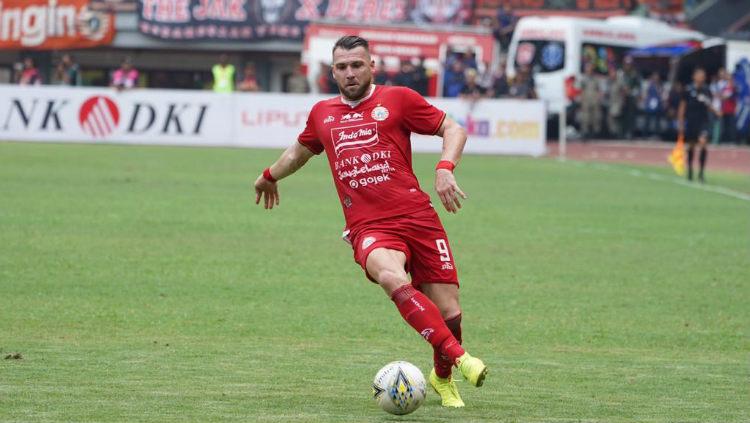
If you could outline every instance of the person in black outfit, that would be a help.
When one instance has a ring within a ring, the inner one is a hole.
[[[416,91],[416,81],[417,77],[416,72],[414,65],[410,61],[406,59],[402,59],[400,64],[400,68],[399,72],[395,75],[393,81],[393,85],[400,86],[408,87]]]
[[[374,74],[374,84],[383,86],[386,85],[391,85],[392,83],[391,79],[389,75],[385,69],[384,63],[383,63],[382,59],[378,59],[376,66],[376,70]]]
[[[696,68],[692,74],[693,83],[684,88],[678,111],[678,128],[680,134],[688,145],[687,159],[688,163],[688,172],[687,176],[689,180],[693,180],[693,170],[692,166],[696,143],[699,148],[699,162],[700,168],[698,178],[700,182],[705,182],[704,171],[707,159],[707,148],[709,131],[710,113],[714,112],[712,104],[712,95],[706,83],[706,71],[701,68]]]

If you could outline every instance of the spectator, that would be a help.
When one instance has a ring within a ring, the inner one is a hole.
[[[605,86],[604,100],[607,108],[607,131],[610,136],[621,138],[623,135],[623,129],[620,124],[622,120],[622,114],[625,100],[624,95],[625,88],[624,83],[624,79],[620,78],[615,67],[611,67],[608,71],[608,75]]]
[[[581,103],[580,118],[582,135],[584,139],[588,139],[601,133],[601,106],[602,94],[600,88],[600,83],[598,78],[594,71],[594,64],[590,62],[585,64],[585,71],[581,78]]]
[[[465,67],[477,70],[479,69],[478,63],[476,57],[476,52],[472,50],[467,53],[462,55],[461,58],[463,62]]]
[[[733,80],[728,73],[725,68],[720,68],[718,72],[716,81],[711,86],[712,93],[716,100],[716,109],[721,113],[717,123],[718,133],[716,142],[736,142],[736,124],[735,120],[736,104],[736,94]]]
[[[424,65],[424,58],[420,57],[414,67],[415,73],[415,89],[419,94],[423,96],[427,96],[428,92],[429,78],[428,72]]]
[[[492,78],[492,83],[489,95],[495,98],[504,97],[509,94],[509,88],[508,77],[506,71],[506,67],[507,63],[505,58],[500,60],[498,67],[495,71]]]
[[[243,79],[239,83],[237,87],[239,91],[246,92],[255,92],[260,91],[259,85],[257,80],[256,73],[255,65],[252,63],[247,63],[243,71]]]
[[[408,87],[412,89],[416,90],[416,73],[415,69],[413,65],[410,61],[406,59],[402,59],[400,63],[400,68],[398,73],[394,76],[393,81],[393,85],[400,86]]]
[[[222,54],[219,58],[219,62],[212,67],[213,85],[213,91],[217,93],[230,93],[234,91],[235,87],[236,70],[234,66],[229,63],[229,58],[227,54]]]
[[[73,60],[70,54],[64,54],[55,69],[53,76],[53,84],[59,85],[74,86],[80,85],[80,75],[79,66]]]
[[[297,65],[294,70],[293,74],[288,78],[287,83],[287,92],[294,93],[310,93],[310,86],[306,76],[303,71],[302,65]]]
[[[123,61],[120,68],[117,69],[113,74],[110,86],[119,90],[128,89],[133,89],[136,85],[139,77],[139,73],[132,65],[132,60],[127,56]]]
[[[537,95],[535,89],[535,82],[528,65],[524,65],[517,69],[516,75],[513,80],[509,88],[509,94],[512,98],[523,99],[536,99]]]
[[[645,128],[645,134],[648,136],[658,136],[661,132],[661,120],[663,116],[663,87],[658,73],[654,71],[648,81],[644,96],[644,109],[646,117]]]
[[[578,113],[580,109],[580,103],[581,89],[577,85],[575,75],[569,75],[564,81],[565,96],[568,101],[568,104],[565,111],[567,116],[566,118],[569,127],[574,122],[576,122],[578,117]]]
[[[642,83],[640,75],[633,65],[633,58],[627,55],[624,60],[623,67],[620,73],[621,81],[624,87],[624,101],[621,125],[623,134],[626,139],[632,139],[635,129],[638,110],[638,99],[640,96],[641,85]]]
[[[465,71],[463,62],[457,59],[452,61],[452,62],[446,70],[444,76],[444,83],[443,96],[451,98],[459,96],[464,86],[465,80],[464,70]]]
[[[502,8],[498,9],[495,21],[493,23],[493,35],[500,45],[502,51],[507,52],[517,20],[515,15],[509,2],[505,2]]]
[[[386,70],[382,59],[378,59],[376,63],[376,68],[373,76],[375,85],[392,85],[391,79]]]
[[[65,77],[65,68],[62,62],[59,62],[55,67],[52,73],[50,80],[50,85],[66,85],[64,81]]]
[[[18,82],[19,85],[29,86],[30,85],[42,85],[42,80],[41,75],[39,71],[35,65],[34,60],[30,57],[26,57],[23,61],[22,70]]]
[[[465,70],[465,83],[463,87],[460,92],[460,97],[469,101],[474,102],[485,96],[486,92],[485,88],[478,84],[478,72],[474,69],[470,68]]]
[[[328,94],[335,94],[339,92],[335,81],[333,77],[332,67],[324,62],[320,62],[319,72],[316,81],[316,83],[319,93]]]
[[[478,84],[484,88],[488,93],[491,89],[494,81],[494,76],[489,62],[482,62],[481,68],[478,75]]]
[[[633,3],[630,11],[630,15],[633,16],[648,18],[651,12],[649,6],[645,0],[638,0]]]

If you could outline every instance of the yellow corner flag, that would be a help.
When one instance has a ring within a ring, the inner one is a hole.
[[[668,157],[668,159],[677,175],[681,176],[685,176],[686,172],[686,165],[684,145],[684,137],[679,136],[677,140],[676,144],[672,151]]]

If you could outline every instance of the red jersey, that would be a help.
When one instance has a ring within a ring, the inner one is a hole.
[[[353,107],[343,101],[341,96],[319,102],[311,109],[304,131],[300,134],[298,141],[316,154],[326,151],[336,188],[342,205],[347,227],[353,229],[363,223],[384,218],[412,213],[430,207],[430,197],[420,187],[412,168],[410,133],[433,135],[439,130],[446,114],[430,104],[413,90],[403,87],[374,86],[374,92]]]

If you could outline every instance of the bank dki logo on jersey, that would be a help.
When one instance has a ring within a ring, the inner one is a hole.
[[[86,100],[82,105],[79,112],[79,122],[84,132],[89,135],[95,138],[103,138],[113,133],[119,124],[120,116],[119,110],[115,102],[108,97],[104,96],[95,96]]]
[[[337,158],[343,150],[356,149],[372,146],[378,143],[378,138],[377,123],[366,123],[364,124],[345,127],[331,128],[331,136]]]

